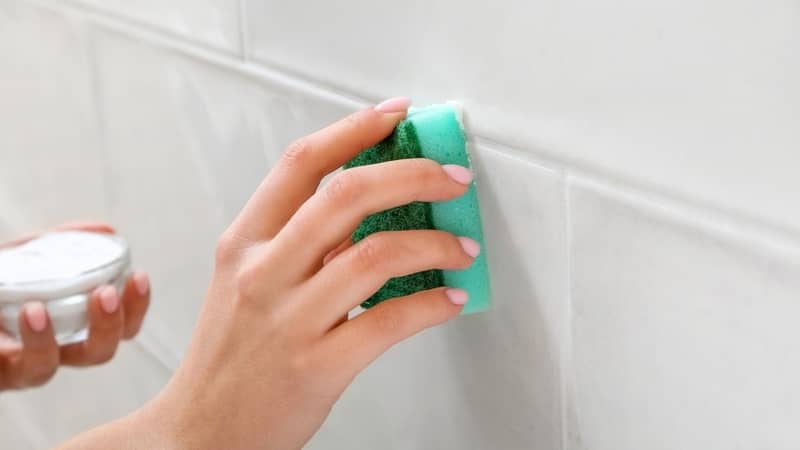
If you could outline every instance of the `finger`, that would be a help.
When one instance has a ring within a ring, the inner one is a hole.
[[[140,272],[135,272],[127,281],[122,300],[124,314],[124,324],[123,339],[131,339],[139,332],[150,303],[150,283],[147,274]]]
[[[449,233],[437,230],[412,230],[410,231],[383,232],[370,235],[330,262],[305,284],[301,287],[303,291],[296,302],[297,311],[321,330],[326,329],[339,318],[376,292],[391,278],[433,269],[464,269],[470,266],[480,251],[478,243],[465,237],[458,238]]]
[[[323,260],[323,266],[336,257],[354,245],[351,238],[348,238],[344,241],[337,247],[325,256]],[[337,320],[331,325],[330,330],[344,323],[348,320],[348,313],[345,313]]]
[[[89,326],[89,335],[85,341],[68,345],[61,348],[60,353],[62,364],[74,366],[86,366],[100,364],[108,361],[113,357],[123,332],[123,312],[120,306],[120,300],[116,289],[112,286],[104,286],[95,290],[91,295],[88,306]]]
[[[18,340],[13,337],[4,330],[0,329],[0,355],[8,357],[8,356],[18,354],[22,349],[22,343]]]
[[[443,166],[429,159],[405,159],[349,169],[339,174],[328,184],[304,204],[284,229],[270,244],[277,257],[281,259],[291,258],[304,276],[329,252],[337,245],[352,234],[356,228],[368,215],[417,201],[438,201],[452,199],[465,193],[471,178],[471,173],[464,167],[451,165]]]
[[[325,265],[334,258],[348,249],[353,246],[352,238],[346,238],[340,245],[335,248],[330,252],[323,258],[322,264]]]
[[[232,225],[231,231],[237,236],[249,240],[269,239],[275,235],[295,212],[316,190],[324,176],[340,167],[363,150],[378,143],[390,134],[405,115],[410,102],[406,99],[399,99],[395,107],[382,111],[377,107],[361,110],[340,121],[295,142],[288,147],[280,160],[261,184]]]
[[[115,233],[115,229],[111,225],[104,222],[94,222],[80,221],[76,222],[67,223],[54,228],[58,231],[69,231],[71,230],[82,231],[111,234]]]
[[[438,288],[431,290],[420,292],[404,297],[385,301],[332,330],[323,341],[323,353],[339,359],[338,365],[348,367],[355,375],[395,344],[428,328],[446,322],[459,314],[467,300],[467,293],[461,289]],[[331,367],[335,367],[336,362],[332,360]],[[341,358],[347,359],[343,364]]]
[[[9,378],[13,386],[18,388],[36,386],[43,384],[55,374],[59,364],[59,355],[58,346],[55,340],[51,323],[44,305],[39,301],[25,304],[19,318],[19,324],[20,334],[23,346],[19,357],[14,359],[7,369]]]

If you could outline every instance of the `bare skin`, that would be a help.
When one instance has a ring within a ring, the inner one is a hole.
[[[112,358],[121,340],[131,339],[138,333],[149,305],[150,295],[150,284],[147,275],[141,271],[129,276],[122,298],[113,286],[101,286],[92,293],[89,303],[89,337],[86,341],[59,347],[55,340],[53,330],[46,310],[41,302],[32,302],[25,305],[19,319],[22,342],[12,339],[0,329],[0,390],[29,388],[43,384],[51,378],[61,365],[83,367],[105,363]],[[102,233],[114,233],[113,228],[103,223],[74,223],[60,226],[56,230],[78,230]],[[20,244],[35,237],[35,234],[8,243],[2,244],[0,248]]]
[[[218,242],[214,275],[187,355],[169,384],[155,399],[131,415],[83,434],[63,445],[62,449],[146,448],[181,449],[300,449],[319,428],[344,390],[365,367],[396,343],[423,330],[457,317],[467,299],[465,291],[443,287],[387,301],[347,321],[347,312],[380,288],[389,278],[429,269],[461,269],[469,267],[480,250],[476,242],[436,230],[405,231],[378,233],[354,245],[349,240],[354,229],[369,214],[414,201],[443,201],[465,194],[471,175],[464,167],[446,166],[424,159],[396,161],[348,170],[338,174],[320,190],[320,180],[364,149],[384,139],[405,116],[409,101],[397,98],[362,111],[292,144]]]

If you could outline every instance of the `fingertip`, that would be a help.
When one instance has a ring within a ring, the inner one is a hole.
[[[49,355],[57,346],[54,334],[52,331],[51,321],[45,305],[39,301],[34,301],[25,304],[22,308],[18,321],[20,340],[25,353],[45,354]]]
[[[411,104],[411,100],[407,97],[395,97],[383,101],[378,104],[374,107],[374,110],[380,113],[387,114],[406,113]]]
[[[147,274],[143,272],[136,272],[131,277],[133,281],[136,291],[139,295],[143,297],[149,294],[150,288],[150,283],[149,278]]]
[[[61,225],[55,229],[61,231],[74,230],[111,234],[117,233],[113,226],[107,223],[98,221],[81,221],[79,222],[73,222]]]
[[[106,314],[115,314],[119,308],[120,300],[116,287],[109,285],[101,287],[97,294],[101,308]]]
[[[139,332],[150,303],[150,298],[152,294],[152,289],[149,278],[144,272],[137,272],[128,279],[127,286],[122,300],[124,312],[124,324],[123,339],[131,339]]]
[[[42,333],[47,329],[48,323],[48,315],[45,307],[43,303],[38,301],[27,303],[23,308],[23,315],[29,329],[36,333]]]
[[[462,185],[468,185],[472,182],[473,178],[473,173],[467,168],[463,166],[451,164],[443,165],[442,168],[449,177],[454,181]]]
[[[445,290],[445,294],[449,301],[454,305],[462,306],[466,304],[468,300],[468,294],[465,290],[454,288],[449,288]]]

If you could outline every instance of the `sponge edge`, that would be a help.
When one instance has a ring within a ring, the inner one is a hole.
[[[483,311],[489,308],[491,293],[489,275],[486,257],[486,249],[481,222],[476,185],[474,180],[464,195],[451,201],[431,203],[431,216],[435,228],[452,233],[457,236],[465,236],[475,240],[481,245],[481,253],[469,269],[458,271],[443,270],[443,281],[446,286],[460,288],[468,291],[469,299],[463,310],[462,315]],[[436,161],[442,164],[454,164],[471,167],[467,145],[463,129],[462,112],[460,105],[452,103],[419,108],[411,108],[406,120],[413,124],[421,148],[422,156]]]
[[[468,269],[459,271],[433,270],[391,279],[377,292],[361,304],[367,308],[386,300],[441,286],[459,288],[467,291],[469,298],[461,314],[470,314],[488,309],[490,300],[490,289],[485,247],[475,184],[474,180],[464,195],[451,201],[428,203],[416,202],[374,214],[366,218],[353,235],[353,242],[357,242],[374,232],[410,229],[437,229],[449,232],[457,236],[466,236],[478,242],[482,250]],[[400,123],[392,134],[379,144],[364,151],[345,165],[345,169],[358,166],[406,158],[428,158],[443,164],[455,164],[471,168],[461,117],[461,107],[452,103],[410,109],[406,119]]]

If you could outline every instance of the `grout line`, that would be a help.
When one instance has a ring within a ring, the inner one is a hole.
[[[291,78],[303,81],[330,92],[334,92],[351,99],[357,100],[358,108],[362,108],[370,105],[374,105],[386,99],[386,97],[376,97],[353,90],[337,83],[314,77],[308,74],[290,67],[276,60],[272,60],[258,55],[252,55],[251,63],[260,67],[265,68],[269,68]]]
[[[272,83],[285,88],[299,91],[306,95],[354,109],[361,108],[374,102],[360,94],[323,82],[261,58],[259,62],[243,61],[240,55],[209,48],[188,39],[151,26],[143,27],[138,23],[106,13],[96,11],[82,2],[66,4],[51,0],[27,0],[41,7],[68,15],[80,17],[96,27],[150,44],[156,47],[177,52],[191,58],[259,81]],[[669,205],[671,209],[687,211],[700,211],[701,215],[714,217],[724,225],[740,226],[754,230],[770,241],[788,241],[800,246],[800,232],[786,226],[782,226],[752,215],[683,196],[667,189],[647,185],[610,170],[604,170],[573,160],[564,161],[547,151],[527,151],[513,145],[504,144],[488,137],[471,134],[476,143],[485,143],[501,152],[535,164],[564,170],[569,177],[596,179],[603,178],[606,185],[615,186],[616,190],[641,193],[640,197],[647,196]]]
[[[518,148],[507,146],[500,142],[467,132],[468,137],[474,146],[486,149],[503,155],[510,158],[514,159],[536,166],[541,169],[547,170],[560,173],[566,171],[566,167],[557,161],[541,156],[540,154],[528,152]]]
[[[24,0],[30,3],[52,11],[81,16],[90,20],[101,20],[118,24],[123,27],[137,29],[143,32],[160,35],[165,39],[174,40],[188,45],[201,47],[210,52],[230,56],[241,57],[239,53],[219,44],[202,40],[194,40],[187,36],[169,29],[123,13],[116,13],[106,8],[98,7],[94,4],[85,0]]]
[[[342,92],[281,70],[247,61],[242,61],[242,56],[206,47],[182,37],[151,27],[140,27],[138,23],[127,20],[80,5],[59,3],[52,0],[27,0],[28,2],[44,9],[72,17],[83,19],[91,26],[164,50],[175,52],[203,63],[259,81],[274,84],[284,88],[295,90],[315,97],[320,100],[334,103],[351,108],[361,108],[372,102],[358,95]]]
[[[572,355],[573,345],[572,337],[573,309],[572,282],[572,205],[569,185],[568,181],[569,175],[566,171],[562,171],[560,175],[562,194],[562,205],[564,209],[564,229],[565,271],[564,278],[565,312],[561,330],[563,342],[560,357],[560,368],[561,440],[562,450],[568,450],[570,445],[570,430],[571,384]]]
[[[242,61],[246,61],[250,59],[250,53],[247,41],[247,36],[249,35],[249,31],[247,27],[245,0],[237,0],[237,6],[239,47]]]
[[[573,171],[568,178],[568,184],[582,187],[597,195],[603,196],[619,203],[630,205],[648,213],[660,221],[702,232],[713,238],[723,240],[725,245],[743,248],[768,248],[773,255],[785,257],[790,261],[800,261],[800,242],[795,236],[764,228],[761,224],[744,221],[737,221],[717,208],[708,208],[683,202],[678,202],[650,190],[634,189],[627,185],[605,178],[590,174],[577,174]]]

